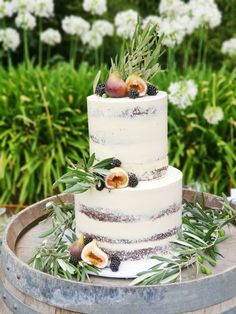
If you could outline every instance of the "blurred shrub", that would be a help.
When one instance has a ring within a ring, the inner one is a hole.
[[[65,165],[65,156],[75,160],[87,154],[87,128],[86,105],[86,96],[92,92],[92,83],[97,71],[83,62],[77,71],[68,64],[62,63],[51,69],[30,68],[26,70],[24,66],[6,71],[0,67],[0,185],[0,203],[13,202],[18,202],[22,203],[35,201],[52,193],[52,183],[61,175]]]
[[[66,167],[65,157],[77,160],[88,153],[86,103],[86,96],[92,93],[92,84],[97,70],[86,63],[82,63],[77,71],[67,63],[61,63],[50,69],[31,68],[27,70],[23,66],[7,71],[0,67],[0,203],[12,202],[21,203],[32,203],[53,193],[52,184],[64,171]],[[235,114],[236,96],[235,83],[236,71],[228,72],[223,68],[216,74],[209,68],[201,71],[188,69],[184,77],[194,79],[198,85],[198,95],[192,106],[182,110],[170,104],[169,109],[169,149],[170,163],[184,171],[184,184],[191,184],[197,181],[204,185],[208,191],[219,194],[223,192],[228,193],[230,187],[236,186],[235,174],[236,170],[235,144],[235,134],[236,118]],[[203,113],[207,105],[211,105],[213,101],[213,96],[224,111],[224,120],[215,125],[209,125],[203,117]],[[154,81],[161,89],[167,90],[170,83],[179,79],[181,77],[175,70],[158,74]],[[213,77],[215,77],[216,86],[213,91]],[[106,72],[103,68],[103,79]]]

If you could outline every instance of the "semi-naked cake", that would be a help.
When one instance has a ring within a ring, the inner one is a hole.
[[[167,93],[159,91],[156,96],[146,96],[133,99],[127,97],[119,98],[103,98],[97,95],[89,96],[87,100],[90,144],[90,154],[94,153],[98,161],[110,157],[118,158],[122,163],[121,167],[127,172],[135,173],[139,180],[139,184],[135,187],[127,187],[120,189],[105,189],[98,191],[94,186],[81,194],[75,194],[76,226],[76,232],[78,237],[82,232],[86,237],[90,236],[96,240],[99,247],[110,256],[115,254],[123,261],[147,259],[155,255],[163,255],[168,254],[171,241],[177,237],[177,233],[181,226],[182,214],[182,173],[177,169],[168,165],[167,130]]]

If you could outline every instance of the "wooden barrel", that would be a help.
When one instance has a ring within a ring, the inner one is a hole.
[[[222,243],[220,250],[224,256],[214,269],[214,275],[207,277],[200,276],[196,279],[191,279],[186,275],[181,283],[161,285],[135,287],[129,286],[129,279],[111,279],[92,276],[90,283],[81,283],[76,281],[60,279],[33,269],[25,263],[42,240],[38,236],[47,226],[39,222],[45,215],[45,211],[41,211],[49,200],[57,202],[57,197],[51,197],[27,208],[18,214],[11,222],[7,229],[3,240],[0,275],[2,282],[0,286],[0,313],[32,314],[33,313],[53,314],[76,313],[125,313],[129,314],[142,313],[159,313],[163,314],[188,313],[198,314],[203,313],[236,313],[236,254],[235,250],[236,236],[236,228],[232,226],[229,231],[231,235],[228,240]],[[222,206],[220,198],[210,195],[206,195],[206,204],[210,207],[218,208]],[[194,198],[195,193],[184,189],[184,197],[190,201]],[[60,196],[64,202],[73,202],[73,195],[65,194]],[[197,194],[199,201],[201,201],[201,194]]]

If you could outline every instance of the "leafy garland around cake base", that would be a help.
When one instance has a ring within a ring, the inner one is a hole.
[[[173,242],[173,252],[174,256],[171,258],[166,258],[158,256],[151,257],[157,261],[157,265],[146,271],[139,274],[137,278],[131,282],[131,285],[149,285],[171,283],[182,280],[182,271],[190,266],[195,268],[195,274],[198,275],[199,271],[206,275],[211,275],[212,271],[207,264],[209,264],[214,267],[217,263],[217,258],[221,255],[218,248],[218,244],[228,238],[225,234],[224,227],[236,220],[236,213],[224,195],[224,203],[221,210],[217,210],[207,209],[197,203],[191,204],[185,201],[183,213],[183,226],[182,230],[178,235],[178,239]],[[59,198],[59,204],[48,203],[45,210],[52,210],[48,217],[44,221],[50,219],[53,225],[40,236],[45,239],[32,257],[29,262],[34,268],[49,274],[66,279],[70,279],[74,278],[80,281],[89,280],[89,274],[99,274],[100,269],[76,257],[76,254],[81,253],[82,246],[87,244],[81,238],[76,240],[75,232],[74,207],[72,204],[65,204]],[[116,271],[118,261],[114,259],[110,266]],[[91,245],[96,246],[91,238],[86,240]]]

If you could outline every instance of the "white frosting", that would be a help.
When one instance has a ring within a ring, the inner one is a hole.
[[[155,96],[147,96],[135,99],[126,98],[103,98],[95,95],[87,97],[88,109],[88,115],[90,142],[90,154],[95,153],[97,159],[100,160],[110,157],[114,157],[120,159],[124,168],[128,171],[132,171],[140,178],[144,180],[155,178],[152,172],[168,165],[167,124],[167,96],[165,92],[160,92]]]
[[[120,232],[122,228],[122,235],[123,239],[136,240],[152,237],[154,235],[167,232],[167,230],[181,225],[181,219],[180,210],[179,212],[174,213],[169,216],[162,217],[156,221],[152,221],[148,220],[147,221],[126,223],[106,222],[94,220],[79,212],[77,214],[78,226],[80,233],[94,233],[100,236],[105,237],[112,239],[118,239],[120,236]],[[90,229],[90,232],[88,232],[87,225]]]
[[[112,190],[105,189],[102,191],[97,191],[94,187],[81,194],[75,194],[76,228],[76,234],[82,233],[94,234],[100,237],[104,237],[107,239],[99,241],[99,245],[103,248],[116,251],[130,251],[137,249],[151,248],[168,244],[175,235],[171,235],[159,240],[150,239],[159,234],[164,234],[181,226],[182,213],[182,209],[164,214],[162,213],[171,208],[175,205],[180,206],[182,199],[182,173],[175,168],[169,167],[166,175],[162,180],[143,181],[135,188],[128,188]],[[83,212],[82,207],[93,212],[99,212],[110,215],[114,217],[130,216],[131,220],[123,222],[109,221],[90,217]],[[134,243],[120,243],[118,242],[123,239],[136,242]],[[108,239],[117,243],[109,243]],[[160,217],[154,219],[151,217]]]

